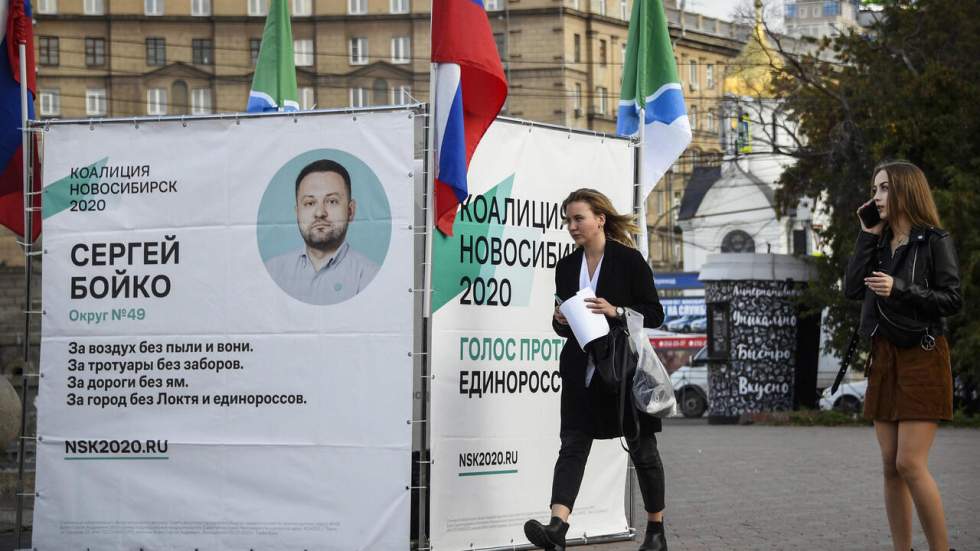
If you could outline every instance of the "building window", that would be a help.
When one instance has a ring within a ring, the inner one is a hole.
[[[162,66],[166,64],[166,54],[165,39],[161,37],[146,38],[146,63],[150,66]]]
[[[144,14],[148,16],[160,16],[164,15],[164,0],[144,0]]]
[[[714,76],[714,65],[709,63],[706,67],[706,85],[708,89],[713,89],[715,85]]]
[[[594,0],[594,10],[597,14],[605,16],[606,14],[606,0]]]
[[[249,43],[250,57],[252,65],[258,64],[257,62],[261,48],[261,38],[250,38]]]
[[[104,0],[84,0],[83,5],[83,11],[84,15],[104,15]]]
[[[706,122],[707,130],[711,132],[716,132],[715,123],[715,116],[713,110],[709,110],[706,114]]]
[[[608,61],[607,58],[607,44],[606,40],[599,39],[599,60],[600,66],[606,66]]]
[[[620,0],[620,13],[621,19],[628,21],[630,16],[629,6],[628,4],[628,0]]]
[[[250,16],[263,16],[267,15],[268,9],[268,5],[267,0],[247,0],[247,14]]]
[[[294,49],[294,62],[295,66],[310,66],[314,65],[314,43],[312,39],[300,39],[294,41],[293,45]]]
[[[839,1],[825,0],[823,3],[823,17],[832,17],[841,15],[841,7]]]
[[[410,9],[409,4],[409,0],[390,0],[390,13],[396,14],[409,13]]]
[[[177,80],[172,83],[169,97],[170,113],[177,115],[183,115],[188,114],[190,105],[190,99],[188,93],[189,89],[186,82],[182,80]]]
[[[87,67],[97,67],[105,65],[106,59],[106,44],[104,38],[99,38],[85,37],[85,62]]]
[[[691,90],[697,90],[699,87],[699,82],[698,65],[696,60],[692,59],[689,63],[689,85]]]
[[[211,16],[211,0],[191,0],[191,16]]]
[[[796,4],[785,4],[785,18],[793,18],[797,17],[797,8]]]
[[[36,12],[39,14],[57,14],[57,0],[38,0],[36,7]]]
[[[303,110],[310,110],[315,108],[315,92],[313,87],[299,87],[298,92],[300,107]]]
[[[105,89],[88,89],[85,96],[86,102],[86,116],[104,116],[107,111],[107,98]]]
[[[620,60],[623,65],[627,64],[626,63],[627,47],[627,43],[622,41],[621,46],[621,56]]]
[[[60,114],[60,91],[56,89],[41,89],[39,95],[41,116],[56,116]]]
[[[210,65],[214,63],[214,54],[213,41],[210,39],[192,39],[192,60],[194,64],[201,65]]]
[[[212,113],[212,97],[210,88],[194,88],[191,93],[191,114],[197,115],[204,114],[208,114]]]
[[[404,105],[412,103],[414,101],[411,95],[411,86],[407,85],[400,85],[397,90],[392,89],[392,93],[391,104]]]
[[[391,39],[391,59],[392,63],[402,64],[411,62],[411,46],[410,37],[404,36],[406,37],[396,37]]]
[[[577,119],[581,116],[583,105],[582,91],[582,87],[581,83],[574,83],[573,102],[574,115]]]
[[[604,87],[596,87],[595,110],[596,115],[605,115],[607,112],[606,108],[607,94],[607,89]]]
[[[364,37],[355,37],[350,39],[349,44],[349,63],[352,65],[363,65],[368,63],[368,52],[367,54],[368,40]]]
[[[163,88],[152,88],[147,90],[147,115],[165,115],[167,111],[167,91]]]
[[[350,107],[364,107],[366,103],[367,92],[366,88],[357,87],[349,89]]]
[[[505,33],[494,33],[494,40],[498,53],[502,62],[506,63],[508,58],[507,55],[507,48],[506,37]]]
[[[311,16],[312,14],[312,0],[292,0],[292,16],[302,17]]]
[[[388,102],[390,94],[390,89],[386,80],[378,78],[374,80],[372,84],[372,105],[384,105]]]
[[[573,34],[573,62],[577,63],[581,62],[581,35],[577,34]]]
[[[500,4],[501,0],[485,0],[485,7],[486,11],[497,11],[501,9]]]
[[[60,62],[59,37],[43,36],[39,36],[38,64],[45,66],[58,66]]]
[[[361,15],[367,13],[367,0],[348,0],[348,14],[353,15]]]
[[[697,105],[691,105],[689,112],[689,119],[690,125],[692,130],[698,130],[697,119]]]

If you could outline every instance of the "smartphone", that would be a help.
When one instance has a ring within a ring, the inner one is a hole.
[[[870,202],[859,210],[859,216],[865,227],[869,229],[878,225],[881,221],[881,219],[877,208],[873,202]]]

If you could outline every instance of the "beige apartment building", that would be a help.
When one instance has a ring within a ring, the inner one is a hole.
[[[38,112],[42,118],[117,117],[216,113],[244,111],[268,7],[268,0],[37,0],[35,29],[38,66]],[[629,17],[633,0],[484,0],[511,90],[504,115],[614,134]],[[289,0],[300,103],[302,109],[401,104],[427,100],[429,79],[429,0]],[[750,30],[727,22],[667,8],[667,13],[695,140],[674,171],[658,184],[648,203],[651,264],[660,269],[672,269],[680,263],[680,247],[674,233],[673,217],[694,164],[718,162],[721,156],[719,107],[726,61],[738,55]]]

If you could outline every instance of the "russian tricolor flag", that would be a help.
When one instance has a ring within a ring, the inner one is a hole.
[[[26,63],[28,97],[28,118],[34,119],[34,95],[36,91],[36,73],[34,55],[31,6],[29,0],[0,0],[0,73],[0,223],[22,236],[24,231],[23,163],[21,123],[20,64]],[[34,152],[35,177],[34,184],[37,190],[40,186],[40,175],[36,146]],[[36,238],[40,231],[40,216],[34,218],[32,238]],[[26,59],[19,59],[19,42],[26,43]],[[40,206],[40,197],[35,195],[34,206]]]
[[[467,168],[478,143],[499,112],[506,99],[508,87],[487,15],[481,0],[433,0],[432,17],[432,61],[435,65],[435,87],[432,103],[434,108],[436,160],[435,187],[436,225],[445,235],[452,235],[452,229],[458,206],[468,195]]]

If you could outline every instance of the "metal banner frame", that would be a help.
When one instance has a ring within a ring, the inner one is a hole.
[[[43,135],[53,126],[79,125],[93,128],[103,125],[133,125],[137,127],[150,122],[170,121],[186,127],[193,121],[212,120],[234,121],[237,125],[243,120],[273,117],[297,122],[299,118],[328,114],[347,114],[355,119],[362,114],[405,111],[416,121],[414,157],[417,163],[423,162],[427,141],[418,131],[428,126],[426,104],[417,103],[405,105],[358,108],[332,109],[282,113],[227,113],[223,114],[84,119],[26,120],[23,129],[25,145],[33,142],[27,137],[37,133],[41,139],[40,149],[43,153]],[[22,416],[18,449],[18,465],[15,546],[19,550],[31,550],[30,542],[24,541],[24,514],[31,510],[25,498],[33,498],[38,494],[25,488],[26,448],[28,443],[37,441],[37,434],[28,434],[27,420],[32,389],[40,375],[37,364],[31,361],[31,316],[44,315],[44,309],[32,310],[34,290],[31,283],[33,273],[32,258],[45,252],[31,239],[29,230],[25,239],[19,243],[25,250],[25,334],[23,351],[25,364],[22,374],[21,398]],[[428,340],[424,332],[426,325],[417,323],[413,326],[413,371],[421,375],[412,377],[418,382],[412,390],[416,397],[422,396],[421,415],[407,420],[413,427],[413,459],[420,467],[424,467],[427,451],[419,444],[427,438],[424,405],[428,388],[423,377],[426,371]],[[417,201],[426,199],[419,185],[424,179],[413,173],[416,202],[413,227],[415,238],[416,258],[420,257],[427,237],[424,227],[425,206]],[[30,187],[39,175],[34,173],[34,165],[26,161],[34,151],[25,146],[25,228],[33,228],[34,212],[40,212],[40,207],[32,207],[31,202],[44,191],[30,192]],[[421,319],[421,306],[424,288],[420,284],[424,275],[424,265],[416,261],[414,268],[416,283],[411,291],[415,297],[416,320]],[[423,529],[427,522],[424,513],[428,497],[423,490],[412,504],[413,513],[418,509],[420,541],[428,535]],[[419,468],[419,482],[414,481],[411,490],[425,489],[427,473],[425,468]],[[410,534],[405,534],[405,542],[410,541]]]

